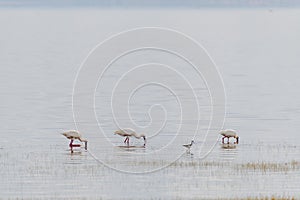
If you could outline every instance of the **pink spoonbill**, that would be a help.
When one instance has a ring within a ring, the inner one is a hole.
[[[144,140],[144,147],[146,143],[146,138],[145,134],[137,134],[133,129],[127,128],[123,128],[125,129],[120,129],[114,132],[114,134],[121,135],[119,136],[125,137],[124,144],[125,142],[128,146],[129,144],[129,137],[133,137],[132,136],[138,139],[143,138]]]
[[[62,133],[61,134],[65,136],[67,138],[71,140],[69,146],[70,147],[72,152],[73,152],[73,147],[80,147],[80,144],[73,144],[73,141],[76,139],[80,141],[80,142],[84,142],[85,144],[85,148],[87,151],[87,142],[88,142],[87,140],[82,138],[82,136],[80,132],[76,130],[70,130],[66,131]]]
[[[229,143],[229,139],[230,137],[234,137],[236,140],[236,142],[234,143],[238,144],[239,140],[239,136],[238,136],[236,131],[231,129],[227,129],[225,130],[221,130],[219,133],[223,136],[222,139],[222,143],[224,143],[224,139],[227,138],[227,143]]]

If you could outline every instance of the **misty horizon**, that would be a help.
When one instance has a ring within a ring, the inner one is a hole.
[[[24,0],[26,1],[18,0],[11,1],[5,0],[0,0],[0,7],[10,7],[14,8],[23,7],[83,7],[116,8],[205,8],[209,7],[216,8],[222,7],[229,8],[237,8],[241,7],[258,8],[286,7],[292,8],[295,7],[299,7],[300,1],[294,0],[288,0],[284,1],[280,0],[260,0],[256,1],[244,0],[219,0],[221,1],[213,0],[206,0],[202,1],[188,0],[187,1],[175,0],[174,1],[168,0],[163,1],[159,0],[148,1],[146,0],[116,0],[112,1],[106,0],[101,1],[91,0],[84,1],[80,0],[61,0],[63,1],[55,0],[51,1],[41,0],[40,1],[36,0]]]

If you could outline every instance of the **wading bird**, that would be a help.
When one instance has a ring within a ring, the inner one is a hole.
[[[144,140],[144,147],[146,143],[146,136],[143,134],[137,134],[133,129],[127,128],[123,128],[125,129],[120,129],[114,132],[114,134],[117,134],[121,136],[126,137],[124,141],[124,143],[126,143],[129,147],[129,137],[133,136],[134,137],[138,139],[143,138]]]
[[[193,144],[194,144],[194,140],[192,140],[190,144],[186,144],[182,145],[182,146],[187,148],[187,152],[190,152],[190,150]]]
[[[71,152],[73,152],[73,147],[80,147],[80,144],[73,144],[73,141],[76,139],[80,141],[80,142],[84,142],[85,144],[85,148],[87,151],[87,143],[88,141],[82,138],[82,137],[79,131],[75,130],[71,130],[61,133],[63,135],[67,138],[71,140],[69,146],[71,148]]]
[[[227,138],[227,143],[229,143],[229,139],[230,137],[234,137],[236,140],[236,142],[234,143],[238,144],[239,140],[239,136],[237,134],[235,130],[227,129],[225,130],[221,130],[219,133],[223,136],[222,138],[222,142],[224,145],[224,139]]]

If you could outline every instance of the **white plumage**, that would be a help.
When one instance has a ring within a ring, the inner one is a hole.
[[[114,133],[124,137],[126,137],[124,141],[125,144],[126,142],[128,146],[129,144],[129,137],[133,136],[134,137],[138,139],[143,138],[144,140],[144,146],[146,143],[146,138],[145,134],[137,134],[133,129],[129,128],[123,128],[125,129],[120,129],[114,132]]]
[[[82,136],[80,132],[76,130],[70,130],[66,131],[62,133],[61,134],[65,136],[67,138],[71,140],[69,145],[71,149],[71,152],[73,147],[78,147],[78,145],[73,144],[73,141],[76,139],[80,141],[80,142],[84,142],[85,144],[85,149],[87,149],[87,142],[88,142],[87,140],[82,138]]]
[[[227,138],[227,140],[228,138],[227,143],[229,143],[229,139],[230,137],[234,137],[236,140],[237,145],[239,141],[239,136],[238,136],[236,131],[231,129],[227,129],[225,130],[221,130],[219,133],[223,136],[222,141],[222,143],[224,143],[224,139]]]

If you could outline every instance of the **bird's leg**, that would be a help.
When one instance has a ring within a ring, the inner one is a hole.
[[[124,141],[125,144],[129,145],[129,137],[127,136]]]
[[[73,139],[71,139],[69,146],[71,148],[71,152],[73,152]]]
[[[190,148],[187,148],[187,153],[190,154]]]
[[[224,141],[225,137],[226,136],[222,137],[222,142],[224,145]]]
[[[73,144],[73,140],[72,138],[69,144],[69,148],[70,146],[72,149]]]
[[[229,144],[229,137],[227,137],[228,139],[227,144]]]

